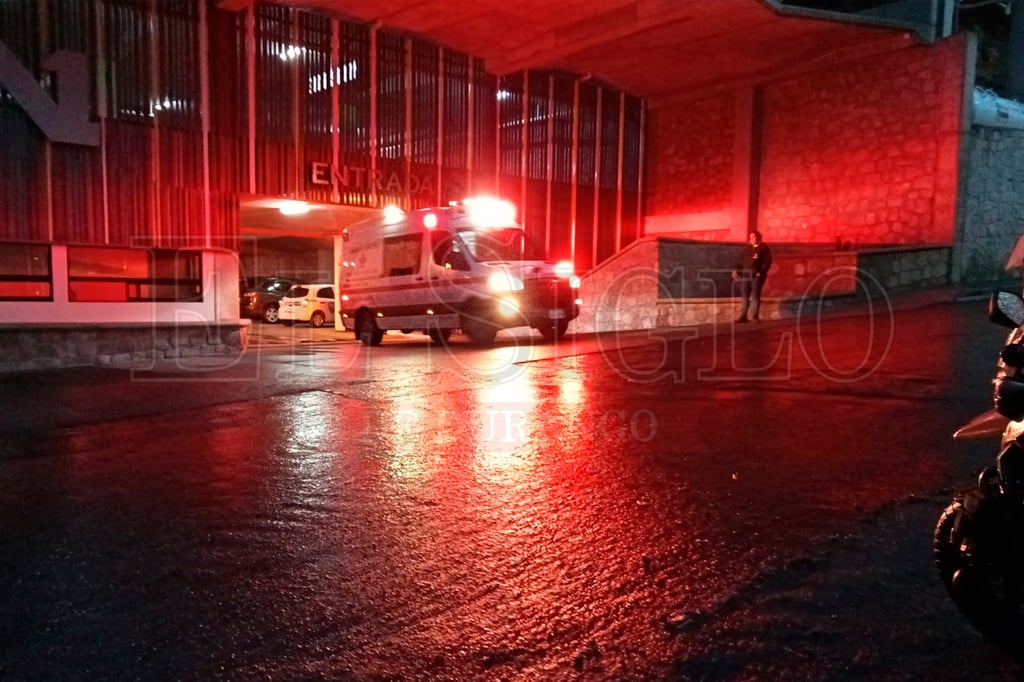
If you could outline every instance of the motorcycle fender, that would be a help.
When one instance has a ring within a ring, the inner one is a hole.
[[[977,416],[962,426],[954,433],[953,438],[957,440],[988,438],[993,438],[1006,433],[1008,419],[998,413],[994,408]]]

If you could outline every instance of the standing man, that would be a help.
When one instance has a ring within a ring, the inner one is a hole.
[[[760,232],[755,230],[749,234],[750,249],[745,250],[737,269],[733,271],[732,277],[738,284],[742,300],[741,314],[736,322],[748,322],[748,310],[752,320],[757,321],[759,316],[761,293],[770,268],[772,263],[772,256],[770,248],[763,242]]]

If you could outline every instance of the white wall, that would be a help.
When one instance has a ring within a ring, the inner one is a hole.
[[[239,320],[238,259],[236,252],[220,250],[204,250],[202,256],[203,282],[203,302],[73,302],[68,300],[67,247],[55,244],[51,248],[53,276],[53,300],[44,302],[26,301],[0,301],[0,324],[27,324],[70,325],[180,323],[190,324],[230,322]]]

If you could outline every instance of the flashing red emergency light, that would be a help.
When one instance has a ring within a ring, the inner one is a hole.
[[[480,197],[467,197],[461,202],[471,222],[478,227],[508,227],[516,224],[516,208],[511,202],[481,195]]]

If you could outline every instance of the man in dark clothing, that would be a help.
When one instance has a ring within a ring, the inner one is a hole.
[[[763,242],[760,232],[754,231],[749,234],[749,241],[751,248],[745,251],[738,267],[732,274],[732,278],[737,282],[742,300],[741,312],[737,322],[748,322],[748,311],[752,320],[758,320],[761,294],[767,276],[772,263],[772,256],[770,248]]]

